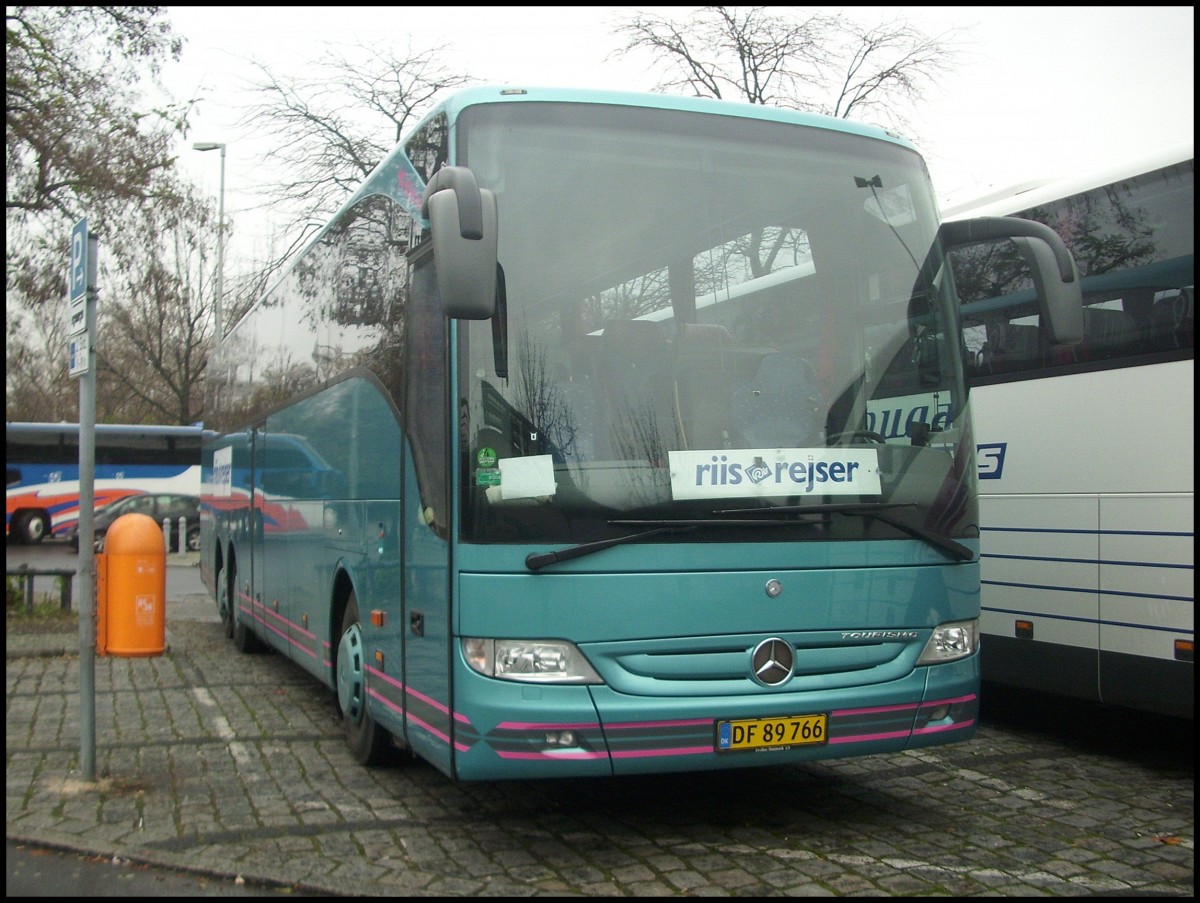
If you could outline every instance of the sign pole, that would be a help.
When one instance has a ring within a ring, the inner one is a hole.
[[[82,304],[82,332],[73,339],[69,349],[70,373],[80,377],[79,469],[79,544],[77,569],[81,583],[79,596],[81,751],[80,768],[85,781],[94,781],[96,776],[95,697],[95,565],[93,549],[94,516],[96,361],[95,363],[96,303],[98,276],[98,237],[87,232],[87,221],[85,217],[79,221],[72,233],[69,285],[69,330],[77,330],[77,311]]]

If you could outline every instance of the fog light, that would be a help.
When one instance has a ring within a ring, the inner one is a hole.
[[[949,714],[950,710],[950,706],[948,705],[939,705],[928,710],[928,721],[939,721],[945,719]]]
[[[548,747],[574,747],[578,745],[577,739],[574,731],[568,730],[553,732],[548,732],[545,737],[545,742]]]

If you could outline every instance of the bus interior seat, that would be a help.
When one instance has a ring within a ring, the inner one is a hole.
[[[672,358],[672,385],[674,408],[683,448],[728,448],[730,443],[730,406],[726,390],[730,377],[729,351],[733,338],[725,325],[686,323],[680,325]]]
[[[1156,350],[1168,350],[1194,347],[1194,308],[1193,293],[1190,288],[1184,288],[1174,295],[1160,298],[1155,301],[1151,313],[1151,331],[1153,346]]]
[[[904,340],[881,374],[875,391],[885,396],[907,389],[912,390],[918,386],[915,358],[915,339],[910,336]]]
[[[1035,325],[1003,322],[993,325],[989,330],[989,338],[981,352],[986,370],[993,373],[1000,373],[1026,369],[1041,365],[1043,357],[1039,327]]]
[[[1116,354],[1133,350],[1140,338],[1140,333],[1136,322],[1132,316],[1123,310],[1097,307],[1085,307],[1083,311],[1084,339],[1076,349],[1076,359],[1081,360],[1092,360],[1108,358]]]
[[[824,444],[823,424],[818,414],[821,395],[812,364],[800,356],[781,352],[764,355],[753,379],[735,386],[731,395],[731,419],[738,445],[753,448],[792,448]]]
[[[563,364],[555,362],[549,365],[546,400],[548,417],[543,425],[556,462],[591,460],[595,455],[596,395],[588,369],[573,371]]]
[[[657,460],[674,435],[663,435],[667,425],[673,421],[669,388],[669,343],[666,329],[655,321],[634,319],[609,321],[604,328],[596,361],[596,385],[604,405],[607,438],[615,455],[623,458]]]

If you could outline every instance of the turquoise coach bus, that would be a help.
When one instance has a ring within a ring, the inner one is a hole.
[[[925,165],[912,145],[875,127],[791,111],[693,98],[572,90],[476,87],[446,98],[389,155],[225,339],[210,364],[207,407],[220,436],[203,451],[202,569],[230,636],[243,652],[268,644],[333,689],[355,758],[372,765],[408,749],[456,780],[590,776],[734,768],[893,752],[970,738],[979,712],[979,532],[975,460],[956,295],[945,252],[984,238],[1009,237],[1033,263],[1051,340],[1069,345],[1080,338],[1079,292],[1072,259],[1052,229],[1002,218],[941,225]],[[868,428],[872,402],[881,393],[908,411],[903,436]]]

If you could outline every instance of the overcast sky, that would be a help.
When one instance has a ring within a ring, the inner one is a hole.
[[[926,157],[939,199],[946,204],[1023,181],[1094,170],[1194,140],[1194,7],[1173,7],[845,7],[847,13],[870,25],[889,21],[898,14],[933,37],[957,28],[954,42],[962,54],[959,68],[926,91],[922,104],[909,114],[911,138]],[[676,16],[693,7],[180,7],[167,7],[175,31],[186,39],[182,64],[170,66],[168,86],[177,96],[203,96],[192,117],[193,130],[179,152],[187,173],[217,194],[219,171],[218,155],[190,150],[190,141],[227,142],[226,209],[238,234],[228,265],[236,269],[238,252],[267,251],[265,221],[253,228],[246,208],[255,202],[238,189],[260,178],[258,139],[234,125],[246,100],[238,85],[255,74],[248,60],[264,63],[276,76],[298,75],[329,46],[391,41],[399,54],[427,45],[446,46],[445,67],[488,82],[652,91],[659,73],[646,70],[646,58],[607,59],[620,43],[611,25],[641,9]]]

